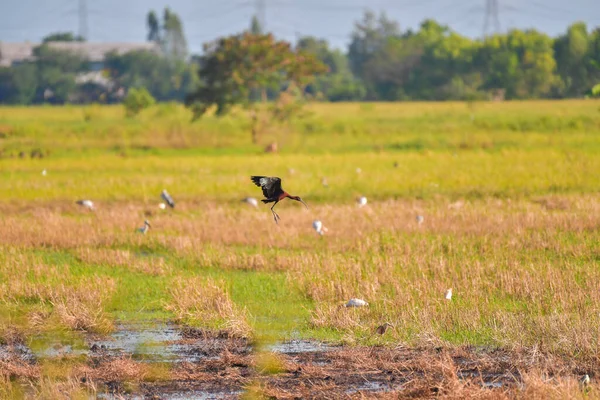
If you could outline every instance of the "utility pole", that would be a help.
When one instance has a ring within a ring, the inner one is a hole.
[[[489,32],[490,24],[493,23],[494,27],[494,33],[500,33],[499,7],[498,4],[499,0],[486,0],[483,33],[483,37],[488,36]]]
[[[266,0],[255,0],[256,16],[261,26],[263,32],[266,32]]]
[[[88,25],[87,0],[79,0],[79,11],[78,9],[79,17],[79,36],[85,40],[89,39],[88,38]]]

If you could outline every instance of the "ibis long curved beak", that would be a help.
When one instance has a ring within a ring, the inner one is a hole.
[[[308,205],[302,200],[300,199],[299,201],[303,204],[305,205],[306,209],[309,209]]]

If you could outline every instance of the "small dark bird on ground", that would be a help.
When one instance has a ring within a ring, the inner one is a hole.
[[[382,335],[386,332],[389,327],[393,327],[393,325],[387,322],[386,322],[378,327],[377,326],[376,332],[377,334]]]
[[[175,202],[166,190],[167,189],[163,189],[163,190],[161,193],[161,198],[172,208],[176,207],[175,206]]]
[[[255,185],[261,187],[265,198],[261,200],[265,204],[273,202],[274,203],[271,209],[276,224],[280,218],[278,214],[273,209],[278,202],[286,198],[286,197],[300,202],[308,209],[308,207],[304,201],[298,196],[292,196],[281,188],[281,179],[277,177],[251,176],[251,179]]]

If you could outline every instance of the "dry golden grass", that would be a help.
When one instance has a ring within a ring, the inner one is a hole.
[[[148,368],[144,364],[135,361],[128,357],[101,360],[97,366],[82,366],[73,373],[80,379],[85,376],[86,380],[97,381],[136,382],[142,381],[148,373]]]
[[[62,279],[63,270],[22,254],[22,249],[43,246],[68,251],[83,263],[122,266],[145,274],[164,276],[176,281],[172,293],[188,302],[168,308],[181,318],[190,316],[197,302],[202,301],[202,290],[179,275],[163,257],[141,257],[126,248],[159,248],[161,253],[184,258],[197,265],[235,270],[264,271],[286,271],[290,287],[296,287],[315,304],[313,326],[342,330],[351,339],[358,340],[384,321],[394,322],[400,328],[389,333],[389,339],[416,344],[433,340],[468,343],[474,338],[509,347],[542,344],[546,349],[564,352],[597,354],[600,328],[600,274],[595,267],[600,219],[600,201],[597,196],[547,196],[535,199],[448,201],[443,198],[426,201],[373,201],[362,210],[353,205],[317,205],[306,211],[291,204],[281,204],[281,225],[274,225],[268,210],[216,204],[182,204],[175,213],[158,213],[152,218],[153,228],[146,236],[135,234],[133,230],[143,218],[144,207],[125,203],[106,204],[95,213],[69,213],[70,205],[57,204],[53,207],[2,204],[2,208],[31,207],[26,215],[10,212],[0,222],[7,265],[16,266],[2,270],[10,282],[2,284],[1,300],[8,301],[18,296],[46,299],[56,298],[50,285],[22,280],[22,270],[35,281]],[[339,313],[336,307],[351,297],[365,298],[373,306],[358,313]],[[220,304],[210,319],[237,319],[230,303],[212,291],[212,295]],[[316,235],[310,226],[316,216],[331,229],[323,238]],[[54,229],[40,229],[28,220],[39,214]],[[442,295],[449,286],[455,290],[452,302],[445,301]],[[425,215],[425,222],[419,226],[414,219],[417,214]],[[70,320],[63,308],[63,322]],[[214,307],[208,300],[203,308]]]
[[[54,296],[51,301],[55,312],[61,323],[73,330],[78,330],[90,332],[107,333],[113,329],[112,321],[105,311],[102,304],[114,289],[114,282],[108,278],[100,282],[95,282],[91,285],[87,284],[80,286],[75,290],[65,290],[62,294]]]
[[[37,328],[42,327],[50,318],[55,317],[59,324],[70,329],[101,333],[109,333],[112,329],[112,320],[104,309],[104,304],[110,297],[115,289],[115,283],[113,279],[106,277],[98,277],[80,280],[68,284],[64,283],[66,276],[53,266],[34,263],[23,268],[27,271],[16,267],[23,264],[17,262],[2,271],[9,276],[8,282],[0,286],[0,302],[13,303],[23,300],[40,302],[40,306],[46,306],[51,307],[32,311],[29,316],[30,327]],[[27,273],[47,275],[42,279],[27,279]]]
[[[199,278],[185,279],[181,278],[174,281],[170,291],[173,299],[166,305],[166,309],[173,312],[177,319],[183,322],[204,326],[215,329],[226,329],[232,336],[243,337],[249,337],[253,333],[248,323],[245,309],[236,306],[231,300],[222,282],[217,282],[209,278]]]
[[[31,385],[33,393],[33,398],[43,400],[52,400],[57,399],[72,400],[85,400],[96,396],[97,390],[94,384],[89,381],[84,384],[82,384],[81,380],[74,377],[70,377],[66,379],[55,379],[44,377]]]

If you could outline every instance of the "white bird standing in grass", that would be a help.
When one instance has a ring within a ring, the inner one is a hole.
[[[252,206],[257,207],[258,207],[258,201],[256,198],[250,197],[246,197],[242,199],[242,202],[244,202]]]
[[[589,385],[591,380],[590,379],[589,375],[587,373],[582,380],[581,382],[583,386],[585,386]]]
[[[166,190],[167,189],[163,189],[163,190],[161,193],[161,198],[172,208],[176,207],[175,206],[175,204],[172,198]]]
[[[416,220],[419,226],[424,222],[424,217],[421,215],[417,215],[416,218]]]
[[[166,209],[166,204],[164,203],[160,203],[159,206],[160,209],[162,210]]]
[[[145,235],[148,231],[150,229],[151,225],[148,220],[145,220],[144,222],[144,226],[141,227],[137,229],[137,231]]]
[[[45,168],[42,172],[42,176],[46,176],[47,174],[47,172]]]
[[[447,290],[445,294],[445,299],[447,300],[451,300],[452,298],[452,288],[451,288],[447,289]]]
[[[357,298],[351,298],[345,305],[345,307],[362,307],[370,305],[364,300]]]
[[[357,199],[357,204],[359,208],[361,208],[367,205],[367,198],[364,196],[362,196]]]
[[[94,211],[95,210],[93,202],[90,200],[84,199],[86,200],[79,200],[75,203],[81,206],[90,210],[90,211]]]
[[[322,223],[320,220],[314,220],[312,225],[315,230],[319,235],[323,236],[328,230]]]

